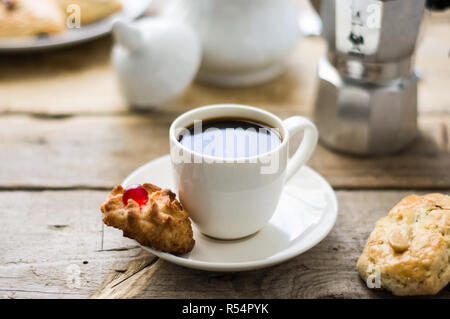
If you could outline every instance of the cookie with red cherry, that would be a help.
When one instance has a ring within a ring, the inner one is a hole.
[[[106,225],[114,227],[122,230],[125,237],[134,239],[144,246],[148,246],[161,251],[176,254],[184,254],[192,250],[195,243],[191,223],[187,214],[173,192],[168,189],[163,189],[150,183],[145,183],[141,185],[131,185],[125,188],[120,185],[115,186],[101,207],[101,211],[103,214],[103,221]]]

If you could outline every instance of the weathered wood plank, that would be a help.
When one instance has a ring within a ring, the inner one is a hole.
[[[416,54],[416,64],[418,73],[421,78],[418,87],[418,104],[420,113],[431,112],[441,112],[450,113],[450,95],[448,91],[450,80],[449,48],[444,39],[448,38],[448,34],[450,27],[450,15],[447,11],[446,13],[433,13],[432,17],[434,17],[436,21],[430,18],[429,22],[426,26],[427,30],[423,36],[419,45],[418,51]]]
[[[164,267],[160,267],[148,289],[142,297],[156,298],[161,297],[180,297],[188,295],[192,298],[217,298],[224,297],[253,298],[257,297],[268,298],[378,298],[391,297],[390,293],[370,291],[355,271],[355,264],[373,227],[376,220],[384,215],[397,201],[409,193],[396,191],[360,192],[339,191],[338,198],[340,207],[338,220],[334,228],[327,238],[314,248],[302,255],[290,261],[268,269],[252,272],[228,274],[218,273],[205,273],[200,271],[186,270],[174,265],[168,264]],[[445,298],[450,298],[450,285],[436,297]],[[177,277],[173,278],[172,273],[177,273]],[[175,291],[170,287],[176,287]]]
[[[2,247],[0,258],[0,266],[40,263],[50,264],[67,261],[89,261],[105,255],[112,254],[122,251],[130,251],[135,248],[117,250],[120,246],[115,245],[116,250],[109,249],[103,242],[103,231],[99,207],[108,193],[107,191],[48,191],[38,192],[9,191],[0,193],[0,215],[1,225],[0,240]]]
[[[124,103],[117,89],[115,79],[110,65],[109,54],[111,41],[108,37],[92,42],[86,43],[78,47],[28,54],[0,55],[0,112],[18,112],[67,114],[69,110],[76,113],[81,112],[116,112],[124,109]]]
[[[0,113],[67,114],[112,114],[121,114],[130,110],[120,93],[115,73],[109,61],[109,54],[111,43],[107,38],[97,42],[88,44],[75,48],[41,54],[14,56],[0,56]],[[320,39],[309,38],[300,43],[289,61],[289,69],[279,78],[267,84],[248,89],[225,89],[206,86],[194,83],[185,93],[164,108],[170,111],[180,111],[199,106],[220,103],[235,103],[301,110],[309,109],[313,102],[315,91],[315,75],[318,56],[322,55],[325,49],[324,42]]]
[[[0,188],[74,188],[83,187],[107,189],[118,183],[137,167],[153,159],[169,152],[168,129],[176,114],[161,112],[144,115],[75,117],[63,119],[32,118],[27,116],[0,116]],[[352,157],[333,153],[319,145],[309,164],[326,177],[335,188],[450,188],[450,116],[431,116],[420,117],[422,134],[412,147],[396,155],[371,158]],[[288,117],[288,112],[275,112],[283,117]]]
[[[109,56],[111,41],[107,38],[66,49],[39,53],[16,55],[0,55],[0,114],[11,113],[58,114],[84,114],[88,113],[121,114],[128,111],[127,105],[121,96]],[[180,97],[167,105],[166,109],[173,112],[179,112],[193,107],[217,103],[236,103],[260,106],[270,109],[282,109],[304,113],[311,113],[316,92],[316,76],[317,60],[325,54],[326,47],[324,39],[310,37],[300,41],[288,61],[288,69],[282,76],[267,84],[245,89],[223,89],[194,84]],[[419,107],[421,112],[450,112],[450,96],[447,92],[447,86],[450,79],[450,63],[448,63],[448,49],[446,41],[450,20],[441,18],[443,14],[435,13],[428,24],[417,54],[417,65],[423,78],[419,85]]]
[[[118,299],[139,297],[148,287],[154,279],[154,275],[158,270],[161,264],[164,264],[165,262],[150,254],[142,250],[140,258],[133,259],[131,262],[121,268],[116,267],[110,272],[100,288],[90,297],[94,299]]]
[[[0,298],[24,297],[29,298],[47,298],[54,297],[74,298],[87,297],[90,292],[97,290],[107,273],[114,269],[113,264],[127,263],[139,253],[140,249],[136,249],[136,245],[129,247],[115,245],[115,249],[102,250],[102,225],[99,207],[107,193],[103,191],[82,191],[70,192],[66,191],[28,192],[0,192],[0,222],[1,226],[0,239],[1,246],[0,259]],[[80,286],[69,280],[75,276],[79,270]]]
[[[371,298],[392,297],[388,293],[370,291],[360,279],[355,268],[356,261],[376,220],[385,214],[397,201],[411,192],[397,191],[338,191],[339,215],[336,225],[327,238],[308,252],[280,265],[266,269],[241,273],[211,273],[184,268],[160,260],[155,264],[153,257],[139,249],[98,251],[100,232],[100,215],[98,207],[106,193],[98,191],[47,191],[43,192],[0,192],[0,204],[2,231],[0,235],[2,250],[0,257],[0,298],[85,298],[90,296],[99,297],[180,298],[349,298]],[[80,287],[70,285],[71,270],[74,265],[80,269]],[[121,243],[122,234],[114,229],[108,238],[114,237],[116,248],[129,243],[126,239]],[[450,287],[446,287],[437,297],[450,299]],[[54,229],[57,224],[69,226]],[[135,282],[140,283],[133,289]]]
[[[0,174],[0,184],[4,187],[17,187],[21,185],[37,186],[42,185],[53,187],[79,186],[100,187],[108,187],[119,182],[136,167],[156,157],[168,153],[168,128],[170,121],[165,116],[145,117],[136,116],[100,118],[96,117],[76,117],[63,120],[35,119],[21,116],[13,117],[0,117],[0,147],[2,167]]]
[[[318,147],[313,157],[310,161],[310,165],[324,175],[335,188],[352,188],[356,189],[379,188],[415,189],[413,188],[445,189],[450,187],[450,147],[449,143],[450,131],[450,118],[443,116],[433,116],[427,117],[423,116],[419,119],[420,135],[412,145],[403,151],[393,155],[374,157],[353,157],[334,153],[322,147]]]

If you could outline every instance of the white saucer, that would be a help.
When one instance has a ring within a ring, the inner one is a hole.
[[[288,183],[284,188],[281,199],[275,214],[266,226],[256,234],[244,239],[229,241],[216,240],[201,234],[193,224],[194,236],[196,243],[192,251],[186,255],[178,256],[158,251],[148,247],[142,247],[162,259],[187,267],[211,271],[244,271],[271,266],[282,262],[301,254],[314,246],[324,239],[332,228],[337,218],[337,200],[333,190],[323,177],[310,168],[304,166]],[[150,162],[137,169],[124,180],[122,185],[139,184],[150,182],[161,187],[174,189],[173,185],[170,159],[167,155]]]

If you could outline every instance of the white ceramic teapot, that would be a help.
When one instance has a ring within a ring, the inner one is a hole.
[[[112,61],[117,72],[121,89],[125,97],[131,106],[139,108],[153,108],[163,105],[181,93],[193,80],[198,70],[201,59],[201,47],[199,39],[193,30],[188,26],[175,21],[157,17],[143,19],[133,22],[116,22],[113,27],[113,32],[116,42],[112,52]]]
[[[164,8],[163,15],[192,26],[201,39],[203,50],[203,58],[198,79],[205,82],[225,86],[246,86],[261,83],[269,80],[280,74],[284,69],[285,58],[300,37],[300,31],[298,21],[298,11],[295,5],[289,0],[173,0]]]

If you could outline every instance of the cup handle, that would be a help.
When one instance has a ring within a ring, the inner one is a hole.
[[[288,161],[286,178],[285,179],[285,183],[292,177],[311,156],[317,144],[318,140],[318,132],[316,126],[309,120],[303,117],[299,116],[293,116],[283,121],[284,124],[289,134],[289,138],[300,132],[304,132],[303,140],[292,157]]]

